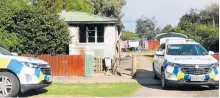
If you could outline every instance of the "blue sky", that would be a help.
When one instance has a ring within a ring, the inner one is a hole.
[[[188,12],[191,8],[203,9],[206,5],[213,3],[219,3],[219,1],[217,0],[126,0],[127,4],[123,8],[124,18],[123,16],[122,21],[124,25],[126,30],[135,31],[136,25],[136,20],[142,16],[142,15],[148,17],[148,18],[152,18],[154,15],[157,22],[157,26],[162,28],[168,24],[171,24],[172,26],[176,26],[179,21],[179,20],[181,17],[183,15]]]

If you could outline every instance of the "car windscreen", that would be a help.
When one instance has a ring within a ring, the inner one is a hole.
[[[207,51],[204,49],[204,47],[198,44],[168,44],[167,47],[167,55],[208,55]]]
[[[0,55],[8,55],[12,56],[13,54],[1,47],[0,48]]]

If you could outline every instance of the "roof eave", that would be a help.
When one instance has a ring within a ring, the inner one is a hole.
[[[88,24],[96,24],[94,23],[101,24],[117,24],[119,22],[117,21],[64,21],[67,22],[69,24],[85,24],[83,23]]]

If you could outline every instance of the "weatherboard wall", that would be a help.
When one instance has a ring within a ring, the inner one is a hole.
[[[117,26],[113,25],[107,25],[109,26],[105,26],[104,31],[104,43],[79,43],[79,34],[80,32],[78,27],[76,26],[69,26],[70,34],[72,38],[71,39],[71,43],[69,45],[69,55],[77,55],[89,52],[93,54],[92,55],[96,56],[109,57],[109,56],[113,57],[115,53],[115,45],[116,41],[118,38],[118,33]]]

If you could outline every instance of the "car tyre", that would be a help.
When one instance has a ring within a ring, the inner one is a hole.
[[[162,89],[167,90],[168,88],[168,86],[166,82],[165,73],[163,70],[161,73],[161,85]]]
[[[7,97],[15,97],[18,93],[20,89],[20,83],[16,76],[13,74],[9,72],[0,72],[0,82],[2,86],[0,88],[2,92],[4,88],[4,94],[2,93],[0,93],[0,96]]]
[[[156,73],[155,66],[154,68],[154,63],[153,66],[153,78],[157,80],[159,79],[159,78]]]

